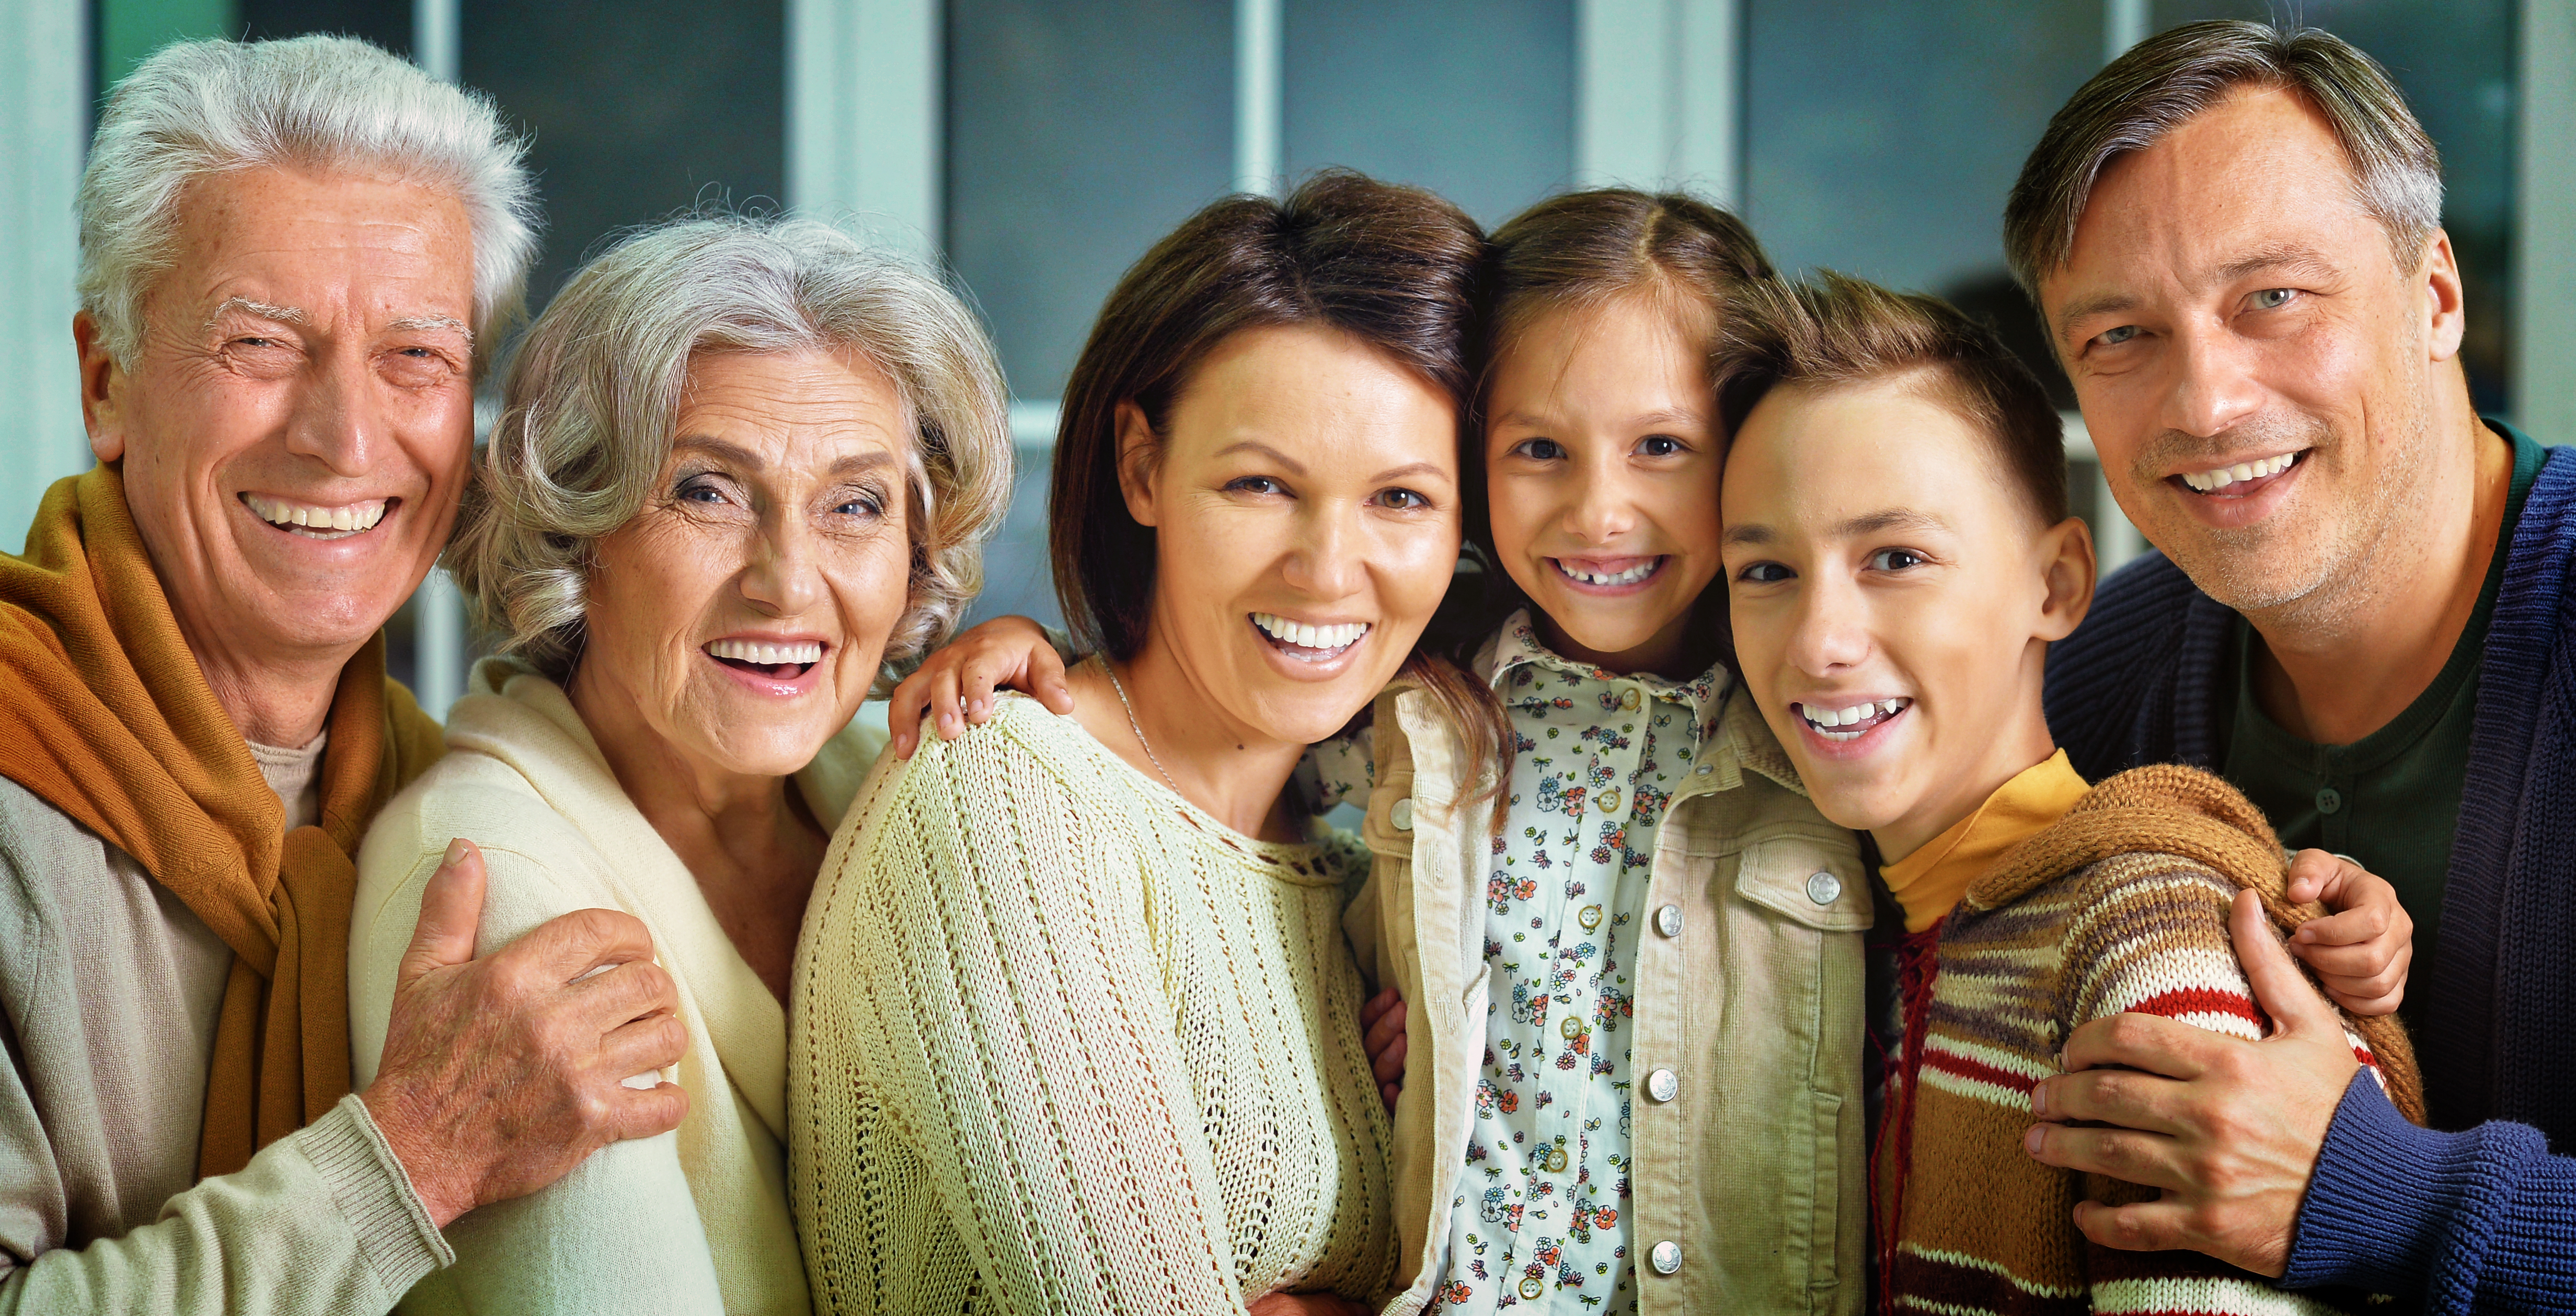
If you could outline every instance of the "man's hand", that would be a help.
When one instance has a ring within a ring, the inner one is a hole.
[[[2272,1036],[2254,1043],[2151,1015],[2125,1014],[2087,1023],[2070,1034],[2063,1052],[2064,1074],[2043,1080],[2033,1090],[2034,1125],[2025,1133],[2025,1149],[2043,1163],[2164,1190],[2160,1200],[2116,1207],[2079,1202],[2073,1220],[2092,1243],[2125,1250],[2193,1249],[2255,1273],[2277,1278],[2285,1271],[2292,1228],[2337,1107],[2358,1066],[2338,1015],[2311,987],[2279,943],[2256,895],[2240,891],[2230,917],[2233,940],[2259,1005],[2276,1023]],[[2064,1128],[2070,1122],[2107,1123],[2115,1128]]]
[[[2412,919],[2400,903],[2393,886],[2346,859],[2318,849],[2299,851],[2290,865],[2287,897],[2293,904],[2320,901],[2335,913],[2300,926],[2290,939],[2290,951],[2314,970],[2330,998],[2356,1015],[2392,1014],[2402,1001],[2412,958]]]
[[[557,917],[489,957],[473,958],[487,876],[479,850],[460,837],[424,890],[419,920],[401,965],[379,1076],[361,1097],[438,1228],[477,1206],[528,1194],[559,1179],[592,1152],[616,1140],[651,1136],[677,1127],[688,1107],[685,1092],[670,1082],[639,1090],[621,1082],[674,1064],[686,1046],[671,979],[653,960],[649,933],[640,921],[622,912],[592,909]]]
[[[1372,1070],[1388,1110],[1393,1112],[1400,1094],[1407,1051],[1406,1006],[1394,986],[1389,986],[1364,1004],[1361,1019],[1364,1030],[1364,1050],[1370,1059]]]
[[[954,740],[970,725],[980,725],[991,716],[996,688],[1009,687],[1030,695],[1061,716],[1075,711],[1066,681],[1066,668],[1042,626],[1026,617],[1002,616],[977,625],[927,657],[889,696],[888,721],[891,750],[900,758],[909,758],[918,743],[924,720],[935,726],[943,740]]]

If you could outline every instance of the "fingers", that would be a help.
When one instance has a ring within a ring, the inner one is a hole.
[[[466,963],[473,959],[488,876],[479,848],[462,837],[451,840],[440,867],[424,887],[420,911],[412,939],[398,967],[397,992],[433,969]]]
[[[2288,870],[2286,896],[2291,903],[2304,904],[2322,901],[2337,908],[2345,907],[2335,898],[2343,892],[2345,883],[2353,876],[2368,876],[2361,867],[2342,857],[2320,849],[2302,849],[2293,856]]]
[[[1396,1110],[1401,1094],[1401,1084],[1393,1082],[1383,1082],[1380,1089],[1383,1102],[1391,1115]]]
[[[2078,1172],[2099,1174],[2146,1187],[2182,1189],[2190,1182],[2175,1163],[2177,1145],[2172,1138],[2125,1129],[2073,1128],[2043,1122],[2028,1127],[2023,1138],[2025,1152],[2043,1164]]]
[[[2239,890],[2230,916],[2231,940],[2254,993],[2256,1003],[2275,1023],[2275,1035],[2292,1034],[2340,1037],[2342,1026],[2331,1005],[2312,988],[2280,941],[2258,897],[2251,890]]]
[[[531,930],[496,954],[495,959],[519,966],[542,981],[554,984],[569,983],[604,967],[650,960],[653,954],[650,932],[640,920],[621,911],[593,908],[562,914]]]
[[[2215,1059],[2218,1046],[2235,1040],[2159,1016],[2126,1013],[2090,1021],[2071,1032],[2061,1052],[2062,1067],[2069,1072],[2117,1066],[2174,1079],[2197,1079]]]
[[[1030,649],[1026,669],[1030,693],[1051,711],[1059,715],[1070,715],[1076,710],[1067,680],[1067,668],[1051,642],[1046,642],[1042,631],[1041,641]]]
[[[677,1011],[677,997],[672,978],[662,967],[648,959],[620,963],[576,981],[569,988],[587,1024],[604,1035],[631,1021],[639,1021],[656,1014]],[[621,1074],[633,1073],[651,1065],[619,1070]]]
[[[2093,1243],[2110,1248],[2129,1251],[2164,1251],[2188,1247],[2187,1207],[2171,1201],[2142,1202],[2115,1207],[2087,1200],[2075,1205],[2073,1219],[2079,1230]]]
[[[2409,941],[2381,938],[2354,945],[2324,945],[2294,942],[2288,947],[2298,959],[2329,979],[2365,980],[2388,975],[2401,982],[2404,975],[2399,966],[2412,958]]]
[[[1399,1031],[1384,1050],[1372,1052],[1372,1075],[1383,1085],[1400,1085],[1408,1052],[1408,1039]]]
[[[1398,990],[1392,986],[1387,986],[1363,1004],[1360,1019],[1364,1032],[1370,1032],[1386,1012],[1401,1000]]]
[[[683,1121],[689,1108],[689,1097],[685,1090],[675,1083],[664,1082],[651,1089],[618,1088],[611,1096],[610,1129],[616,1139],[625,1140],[652,1137],[676,1129]]]
[[[931,673],[927,696],[927,719],[944,741],[952,741],[964,733],[966,726],[962,701],[960,697],[956,664],[939,664],[937,670]]]
[[[2105,1124],[2162,1135],[2187,1132],[2178,1108],[2187,1095],[2177,1080],[2121,1069],[2096,1069],[2046,1078],[2033,1087],[2032,1110],[2036,1118],[2054,1123],[2085,1122]]]
[[[674,1014],[656,1013],[631,1020],[607,1032],[599,1042],[595,1072],[622,1077],[659,1071],[677,1063],[687,1047],[686,1027]]]
[[[1007,686],[1019,663],[1004,654],[979,653],[962,664],[960,688],[964,721],[970,725],[981,725],[991,716],[997,688]]]

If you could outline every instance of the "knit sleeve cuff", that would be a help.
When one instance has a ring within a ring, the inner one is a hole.
[[[418,1197],[401,1163],[372,1120],[363,1102],[354,1094],[344,1098],[331,1112],[292,1136],[329,1191],[356,1240],[361,1255],[387,1293],[400,1295],[428,1273],[453,1263],[455,1256]]]
[[[2423,1294],[2446,1258],[2483,1251],[2480,1241],[2459,1236],[2490,1227],[2495,1215],[2488,1202],[2510,1169],[2494,1162],[2512,1153],[2481,1133],[2447,1134],[2414,1126],[2396,1111],[2380,1086],[2365,1070],[2357,1072],[2338,1106],[2295,1226],[2287,1269],[2280,1282],[2283,1288],[2346,1285],[2409,1297]]]

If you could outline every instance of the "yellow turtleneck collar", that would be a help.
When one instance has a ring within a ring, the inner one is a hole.
[[[1977,878],[2018,844],[2061,819],[2090,788],[2072,768],[2066,753],[2061,750],[2008,780],[1973,812],[1902,860],[1882,866],[1881,876],[1904,912],[1908,934],[1922,932],[1947,915]]]

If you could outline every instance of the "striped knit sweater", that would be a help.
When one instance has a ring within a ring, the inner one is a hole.
[[[2148,1199],[2153,1191],[2042,1166],[2022,1151],[2034,1082],[2057,1071],[2055,1055],[2077,1025],[2127,1011],[2161,1015],[2250,1040],[2266,1030],[2228,936],[2229,905],[2239,887],[2257,890],[2278,927],[2292,928],[2323,911],[2285,903],[2283,852],[2259,812],[2223,781],[2194,769],[2166,766],[2135,769],[2094,787],[2061,818],[2005,855],[1975,881],[1939,930],[1929,987],[1909,990],[1911,1095],[1896,1096],[1879,1153],[1878,1220],[1892,1246],[1887,1285],[1896,1310],[1950,1313],[2272,1313],[2335,1309],[2327,1294],[2284,1294],[2267,1281],[2193,1253],[2131,1253],[2092,1248],[2072,1223],[2072,1206],[2086,1198],[2116,1204]],[[2351,1043],[2410,1116],[2420,1119],[2420,1089],[2404,1034],[2393,1019],[2346,1021]]]

